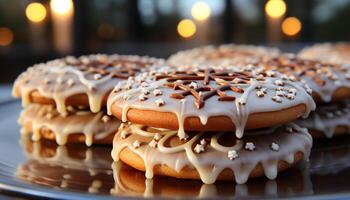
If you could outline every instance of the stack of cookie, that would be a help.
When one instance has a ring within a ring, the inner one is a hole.
[[[170,57],[169,62],[175,66],[182,66],[182,60],[188,61],[185,64],[190,64],[204,66],[209,66],[204,63],[209,63],[221,66],[225,66],[229,67],[233,65],[245,68],[253,68],[262,67],[270,71],[278,71],[286,76],[302,82],[308,85],[307,91],[312,92],[312,96],[318,105],[316,112],[312,114],[313,117],[306,120],[306,122],[302,121],[301,125],[308,125],[311,134],[315,137],[325,137],[330,138],[334,135],[342,135],[348,133],[348,125],[344,126],[344,120],[348,124],[349,113],[345,110],[332,110],[326,114],[328,119],[326,124],[321,120],[317,120],[317,124],[315,124],[314,117],[325,110],[329,110],[330,106],[334,108],[340,106],[328,104],[334,104],[345,101],[350,98],[350,69],[347,63],[340,63],[340,58],[344,54],[345,44],[336,44],[332,50],[326,50],[334,52],[328,55],[333,55],[339,52],[337,57],[326,61],[337,60],[337,63],[330,63],[323,60],[309,59],[298,58],[292,54],[283,54],[274,49],[261,47],[234,45],[224,45],[217,47],[210,47],[208,52],[208,47],[202,47],[178,53]],[[306,49],[298,56],[312,58],[309,56],[302,56],[305,52],[314,50],[317,46],[310,49]],[[325,45],[320,47],[329,49],[331,45]],[[328,126],[334,126],[339,128],[331,129],[327,129]],[[201,62],[196,61],[199,54]],[[325,55],[321,54],[322,58],[325,59]],[[330,124],[331,120],[335,123]]]
[[[312,145],[312,139],[306,130],[290,122],[301,116],[307,117],[310,111],[316,108],[307,86],[293,78],[262,67],[247,68],[186,66],[186,68],[168,68],[164,67],[158,70],[149,72],[147,76],[137,76],[133,79],[129,79],[124,85],[117,85],[111,93],[108,99],[107,106],[108,112],[124,122],[120,127],[114,139],[112,155],[114,161],[120,160],[137,169],[145,172],[147,178],[151,178],[155,175],[161,175],[186,179],[198,179],[207,184],[213,183],[218,180],[234,180],[238,183],[244,183],[251,177],[267,176],[270,180],[276,178],[278,172],[286,169],[294,165],[303,159],[307,159]]]
[[[23,127],[21,131],[24,134],[33,133],[32,138],[35,142],[43,138],[55,141],[62,146],[68,142],[73,142],[84,143],[89,146],[94,143],[105,144],[111,144],[115,132],[118,128],[120,124],[118,120],[112,120],[106,114],[106,103],[108,95],[115,85],[121,81],[137,74],[141,74],[150,67],[156,65],[160,65],[163,61],[158,59],[146,57],[113,55],[109,56],[101,54],[78,57],[68,57],[33,66],[29,68],[18,77],[14,84],[13,93],[14,97],[21,97],[23,105],[25,108],[21,114],[19,122]]]

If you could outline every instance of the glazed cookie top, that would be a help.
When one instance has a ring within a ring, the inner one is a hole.
[[[200,122],[203,126],[209,122],[211,117],[222,116],[231,120],[230,122],[236,130],[236,136],[240,138],[242,137],[247,120],[250,114],[278,111],[300,105],[305,105],[304,117],[308,115],[310,111],[315,109],[315,105],[312,98],[307,92],[311,92],[307,85],[302,84],[287,76],[281,76],[277,71],[269,71],[257,67],[253,69],[231,68],[221,68],[217,67],[214,69],[195,67],[183,69],[177,68],[177,69],[165,67],[157,71],[152,71],[147,75],[138,76],[125,82],[118,84],[110,94],[107,104],[108,114],[113,114],[125,121],[129,121],[129,109],[152,111],[156,111],[151,117],[141,116],[149,122],[160,119],[155,116],[164,113],[171,113],[177,116],[178,134],[180,138],[186,138],[184,123],[188,117],[194,117],[199,118]],[[164,121],[160,128],[168,128],[173,126],[166,123],[172,123],[162,119]],[[118,114],[113,111],[118,109],[122,111]],[[216,123],[226,126],[220,120]],[[189,130],[193,130],[197,128],[190,127]]]
[[[278,170],[278,164],[281,160],[290,164],[294,164],[294,157],[297,152],[302,152],[305,159],[308,159],[312,143],[312,138],[308,133],[307,129],[302,128],[292,123],[278,128],[277,127],[260,130],[254,130],[251,136],[245,137],[241,140],[237,140],[228,133],[222,133],[204,134],[203,132],[192,134],[187,141],[181,141],[176,135],[176,131],[164,130],[160,130],[135,124],[126,125],[122,125],[114,140],[112,155],[114,161],[118,161],[124,149],[128,148],[140,157],[144,162],[147,178],[152,178],[154,166],[161,165],[165,165],[179,172],[187,166],[187,167],[196,169],[202,181],[207,184],[211,184],[215,182],[219,174],[225,169],[231,169],[234,173],[236,182],[241,184],[246,182],[253,170],[260,163],[267,178],[273,179],[276,178]]]
[[[248,63],[257,62],[261,59],[279,55],[279,50],[275,48],[264,47],[262,46],[245,45],[225,44],[227,45],[213,46],[206,46],[192,49],[188,50],[180,51],[172,55],[167,61],[168,64],[173,66],[198,65],[215,65],[222,66],[233,65],[237,65],[244,61],[244,63]]]
[[[298,55],[300,58],[316,60],[333,63],[340,64],[350,64],[350,43],[344,43],[340,42],[338,43],[330,43],[316,44],[312,46],[308,47],[306,47],[300,51]]]
[[[118,128],[120,124],[120,121],[106,115],[105,111],[100,111],[97,113],[92,113],[86,109],[73,108],[72,106],[67,106],[67,112],[64,116],[56,111],[53,105],[49,105],[29,104],[21,113],[18,122],[22,125],[21,134],[25,135],[33,132],[32,139],[33,141],[37,141],[41,139],[41,130],[44,128],[51,130],[55,137],[57,144],[62,145],[66,144],[69,136],[75,134],[83,134],[85,137],[85,143],[87,146],[91,146],[94,140],[100,140],[105,138],[114,133]],[[31,129],[27,128],[26,124],[30,124]]]
[[[312,89],[314,97],[319,97],[321,101],[326,102],[330,102],[333,100],[335,92],[341,88],[350,88],[350,68],[344,65],[324,63],[319,61],[300,59],[291,54],[284,54],[280,56],[270,59],[262,64],[267,70],[276,70],[288,76],[292,76],[301,81],[305,83]]]
[[[37,91],[44,97],[54,100],[58,111],[61,113],[66,113],[66,99],[75,95],[87,95],[91,112],[98,112],[101,108],[103,99],[113,88],[119,81],[124,80],[131,76],[141,73],[151,66],[160,65],[163,61],[155,58],[134,56],[97,54],[95,55],[82,56],[77,58],[71,56],[35,65],[24,72],[18,77],[14,84],[13,92],[13,96],[18,97],[22,96],[22,102],[24,106],[28,105],[31,100],[31,96],[32,92]]]

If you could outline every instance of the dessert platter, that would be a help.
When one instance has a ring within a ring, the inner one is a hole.
[[[31,66],[17,78],[12,87],[12,94],[16,99],[0,102],[0,125],[1,129],[0,152],[0,191],[13,195],[37,198],[67,199],[166,198],[300,198],[321,199],[350,198],[350,136],[350,67],[346,60],[306,57],[307,47],[298,54],[285,53],[275,48],[232,44],[217,46],[207,46],[178,52],[166,59],[126,55],[109,55],[99,54],[76,57],[69,56]],[[332,47],[329,56],[342,55],[347,49],[327,44]],[[309,49],[324,49],[321,45]]]

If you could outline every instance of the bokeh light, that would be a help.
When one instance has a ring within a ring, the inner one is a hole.
[[[28,19],[33,22],[37,22],[37,23],[42,21],[46,18],[47,12],[45,7],[40,3],[30,3],[26,8],[25,12]]]
[[[290,36],[294,36],[298,34],[301,30],[302,28],[302,24],[299,19],[298,19],[295,17],[289,17],[285,19],[282,24],[282,32],[287,35]]]
[[[195,34],[196,32],[196,26],[195,24],[192,20],[188,19],[183,19],[178,23],[177,30],[179,35],[184,38],[189,38]]]
[[[14,37],[13,32],[8,28],[4,27],[0,27],[0,46],[6,46],[10,45],[13,41]]]
[[[73,4],[72,0],[51,0],[50,5],[52,11],[60,15],[65,15],[69,13],[73,10]]]
[[[192,17],[197,20],[202,21],[208,19],[211,14],[211,10],[210,7],[207,3],[203,2],[197,2],[192,6],[191,11]]]
[[[287,7],[284,1],[282,0],[270,0],[266,3],[265,8],[265,12],[266,12],[268,16],[275,18],[281,17],[282,16],[286,13]]]

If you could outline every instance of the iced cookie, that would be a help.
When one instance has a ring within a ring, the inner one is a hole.
[[[344,43],[340,42],[338,43],[330,43],[316,44],[312,46],[306,47],[299,52],[298,56],[301,58],[307,59],[316,60],[338,64],[346,64],[350,65],[350,43]]]
[[[198,65],[214,65],[221,66],[234,65],[238,65],[243,62],[244,63],[248,63],[257,62],[261,59],[266,59],[273,56],[279,56],[279,49],[260,46],[227,44],[226,45],[214,46],[207,46],[186,50],[180,51],[176,53],[169,57],[167,61],[168,64],[173,66]]]
[[[248,70],[230,68],[202,69],[198,67],[193,67],[184,71],[179,69],[165,68],[161,70],[150,72],[148,76],[139,76],[117,85],[109,97],[107,106],[109,114],[113,114],[123,121],[147,125],[154,127],[178,130],[179,137],[183,139],[187,137],[185,131],[197,130],[202,131],[229,131],[236,130],[236,137],[241,138],[245,129],[253,129],[267,127],[292,121],[301,116],[308,117],[309,111],[316,109],[312,98],[307,92],[307,86],[286,76],[282,76],[274,71],[267,71],[261,68],[256,68]]]
[[[264,176],[264,175],[270,179],[275,179],[279,171],[287,169],[304,159],[308,158],[312,144],[312,137],[308,134],[307,129],[301,128],[294,124],[290,124],[277,128],[271,128],[253,131],[242,139],[236,139],[232,133],[226,132],[218,132],[210,134],[203,132],[189,134],[189,138],[185,141],[181,140],[177,136],[177,131],[161,130],[142,125],[132,124],[122,125],[114,139],[112,155],[114,161],[120,160],[133,167],[139,170],[144,171],[147,178],[151,178],[155,175],[169,176],[184,179],[190,179],[201,180],[208,185],[218,180],[234,180],[238,183],[243,184],[250,178]]]
[[[43,104],[49,104],[56,105],[58,111],[61,113],[67,112],[66,105],[77,106],[89,106],[91,111],[96,113],[100,111],[101,107],[105,105],[107,97],[109,93],[117,83],[130,77],[143,72],[149,67],[156,65],[160,65],[163,61],[155,58],[134,56],[112,55],[102,55],[99,54],[95,55],[77,57],[69,57],[58,59],[44,63],[35,65],[24,72],[18,77],[14,84],[13,91],[13,96],[22,98],[23,105],[26,106],[31,102]]]

